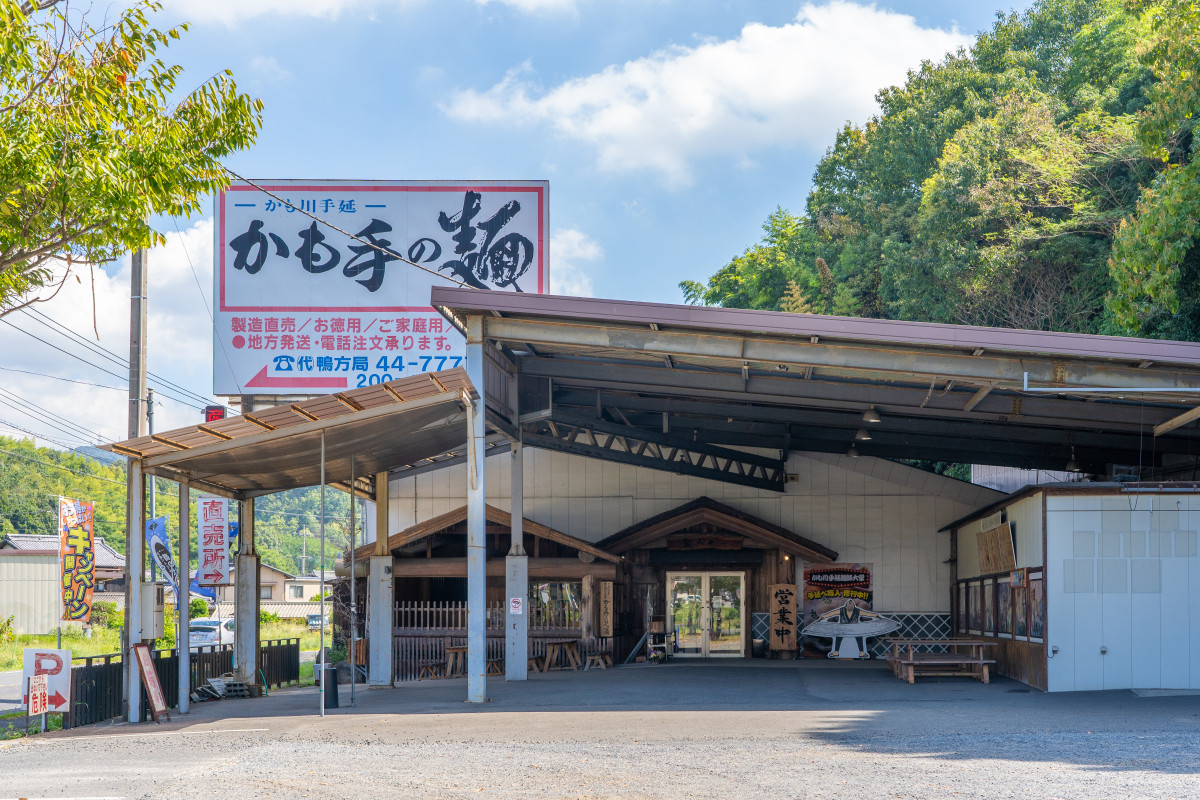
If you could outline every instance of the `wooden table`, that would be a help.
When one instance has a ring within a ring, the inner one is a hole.
[[[987,685],[990,681],[988,665],[995,664],[994,659],[984,659],[984,648],[995,646],[997,642],[971,638],[954,637],[937,639],[889,637],[884,640],[891,644],[893,650],[887,659],[896,676],[912,684],[917,676],[959,676],[972,677]],[[919,651],[921,647],[942,647],[946,652]]]
[[[465,674],[468,646],[446,646],[445,650],[447,659],[446,666],[446,678],[457,677]]]
[[[552,670],[578,670],[581,665],[578,647],[578,639],[550,639],[545,642],[546,650],[542,666],[542,672],[547,672]],[[560,666],[558,663],[564,654],[569,664]]]

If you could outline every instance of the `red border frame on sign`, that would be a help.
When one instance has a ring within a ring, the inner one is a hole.
[[[540,246],[545,240],[544,186],[482,185],[381,186],[375,185],[279,185],[275,184],[255,186],[239,185],[230,186],[218,194],[219,221],[219,241],[225,242],[225,193],[237,191],[260,192],[265,189],[272,192],[325,191],[333,190],[363,192],[446,192],[461,191],[534,193],[537,197],[538,215],[538,276],[537,293],[544,293],[547,276],[546,248]],[[227,312],[269,312],[292,311],[336,312],[435,312],[432,306],[327,307],[315,306],[227,306],[225,300],[225,271],[226,257],[225,248],[221,248],[217,260],[220,277],[220,295],[217,302],[218,311]]]

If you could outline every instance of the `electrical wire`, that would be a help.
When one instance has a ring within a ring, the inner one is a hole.
[[[41,377],[79,384],[99,388],[111,389],[116,391],[127,392],[127,387],[117,387],[93,383],[49,374],[9,367],[0,366],[0,370],[16,372]]]
[[[313,220],[366,246],[406,264],[464,288],[470,288],[467,284],[440,272],[423,266],[402,256],[398,253],[361,238],[306,210],[297,207],[253,181],[245,178],[222,164],[222,169],[230,175],[263,193],[291,209],[297,211]]]
[[[50,462],[28,456],[12,451],[0,448],[0,454],[4,454],[76,474],[77,475],[124,486],[126,482],[100,476],[83,472]]]
[[[53,429],[73,439],[77,439],[82,443],[90,444],[103,438],[93,433],[89,432],[83,434],[51,419],[40,417],[37,412],[32,412],[21,406],[10,401],[4,397],[0,397],[0,405],[4,405]]]
[[[84,337],[34,308],[28,307],[21,310],[33,314],[35,319],[46,327],[73,342],[82,345],[93,353],[114,363],[125,370],[129,370],[129,360]],[[187,389],[147,369],[148,381],[158,383],[160,389],[165,391],[169,396],[173,393],[188,399],[184,400],[174,397],[169,398],[184,404],[203,410],[188,400],[197,401],[206,405],[213,403],[211,399]]]
[[[177,218],[172,217],[172,221],[177,232],[182,248],[207,314],[215,332],[216,323],[207,297],[204,292],[191,259],[182,232],[179,227]],[[240,394],[243,388],[237,380],[235,372],[221,337],[217,336],[215,338],[221,351]]]
[[[87,445],[87,442],[81,442],[69,443],[53,436],[50,436],[43,433],[38,433],[6,420],[0,419],[0,427],[4,427],[23,434],[39,439],[50,442],[69,451],[81,445]]]
[[[47,417],[62,423],[91,438],[102,439],[102,435],[60,414],[56,413],[23,398],[10,390],[0,387],[0,400],[10,399],[22,406],[31,410],[36,413],[43,414]]]

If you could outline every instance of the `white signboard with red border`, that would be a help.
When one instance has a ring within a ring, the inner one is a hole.
[[[48,681],[45,674],[31,676],[27,681],[28,695],[28,715],[33,716],[48,713]]]
[[[23,656],[22,685],[24,697],[22,703],[28,707],[32,699],[28,696],[29,679],[38,676],[44,676],[46,683],[46,707],[41,711],[30,710],[30,714],[49,712],[54,713],[67,713],[70,709],[72,651],[43,648],[25,648]]]
[[[214,586],[229,585],[228,525],[228,501],[223,498],[203,495],[198,501],[197,507],[199,564],[196,575],[197,582],[202,586]]]
[[[468,182],[456,181],[329,181],[265,180],[233,185],[216,196],[214,235],[214,392],[219,395],[272,395],[329,393],[463,364],[465,340],[429,304],[431,287],[457,282],[477,288],[538,293],[549,292],[547,181]]]

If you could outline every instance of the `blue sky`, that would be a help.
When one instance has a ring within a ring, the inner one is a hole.
[[[876,109],[873,97],[878,88],[904,81],[904,71],[969,41],[995,17],[992,3],[909,0],[890,3],[662,0],[167,0],[155,21],[161,28],[188,19],[193,27],[165,56],[184,67],[184,89],[228,67],[244,89],[265,101],[264,128],[255,147],[230,159],[229,167],[250,178],[550,180],[551,285],[555,292],[681,303],[678,281],[706,278],[760,237],[762,223],[777,205],[801,211],[815,164],[844,121],[864,122]],[[211,295],[211,221],[196,219],[164,224],[169,245],[151,255],[151,369],[203,395],[211,390],[211,328],[199,295]],[[0,328],[2,385],[71,418],[99,436],[121,438],[125,401],[115,389],[105,391],[10,371],[15,368],[116,385],[115,380]],[[128,264],[119,264],[95,277],[100,344],[118,353],[127,351]],[[91,283],[69,288],[41,311],[91,338]],[[195,408],[164,400],[158,430],[197,421]],[[0,409],[0,431],[6,419],[36,430],[35,422]]]

